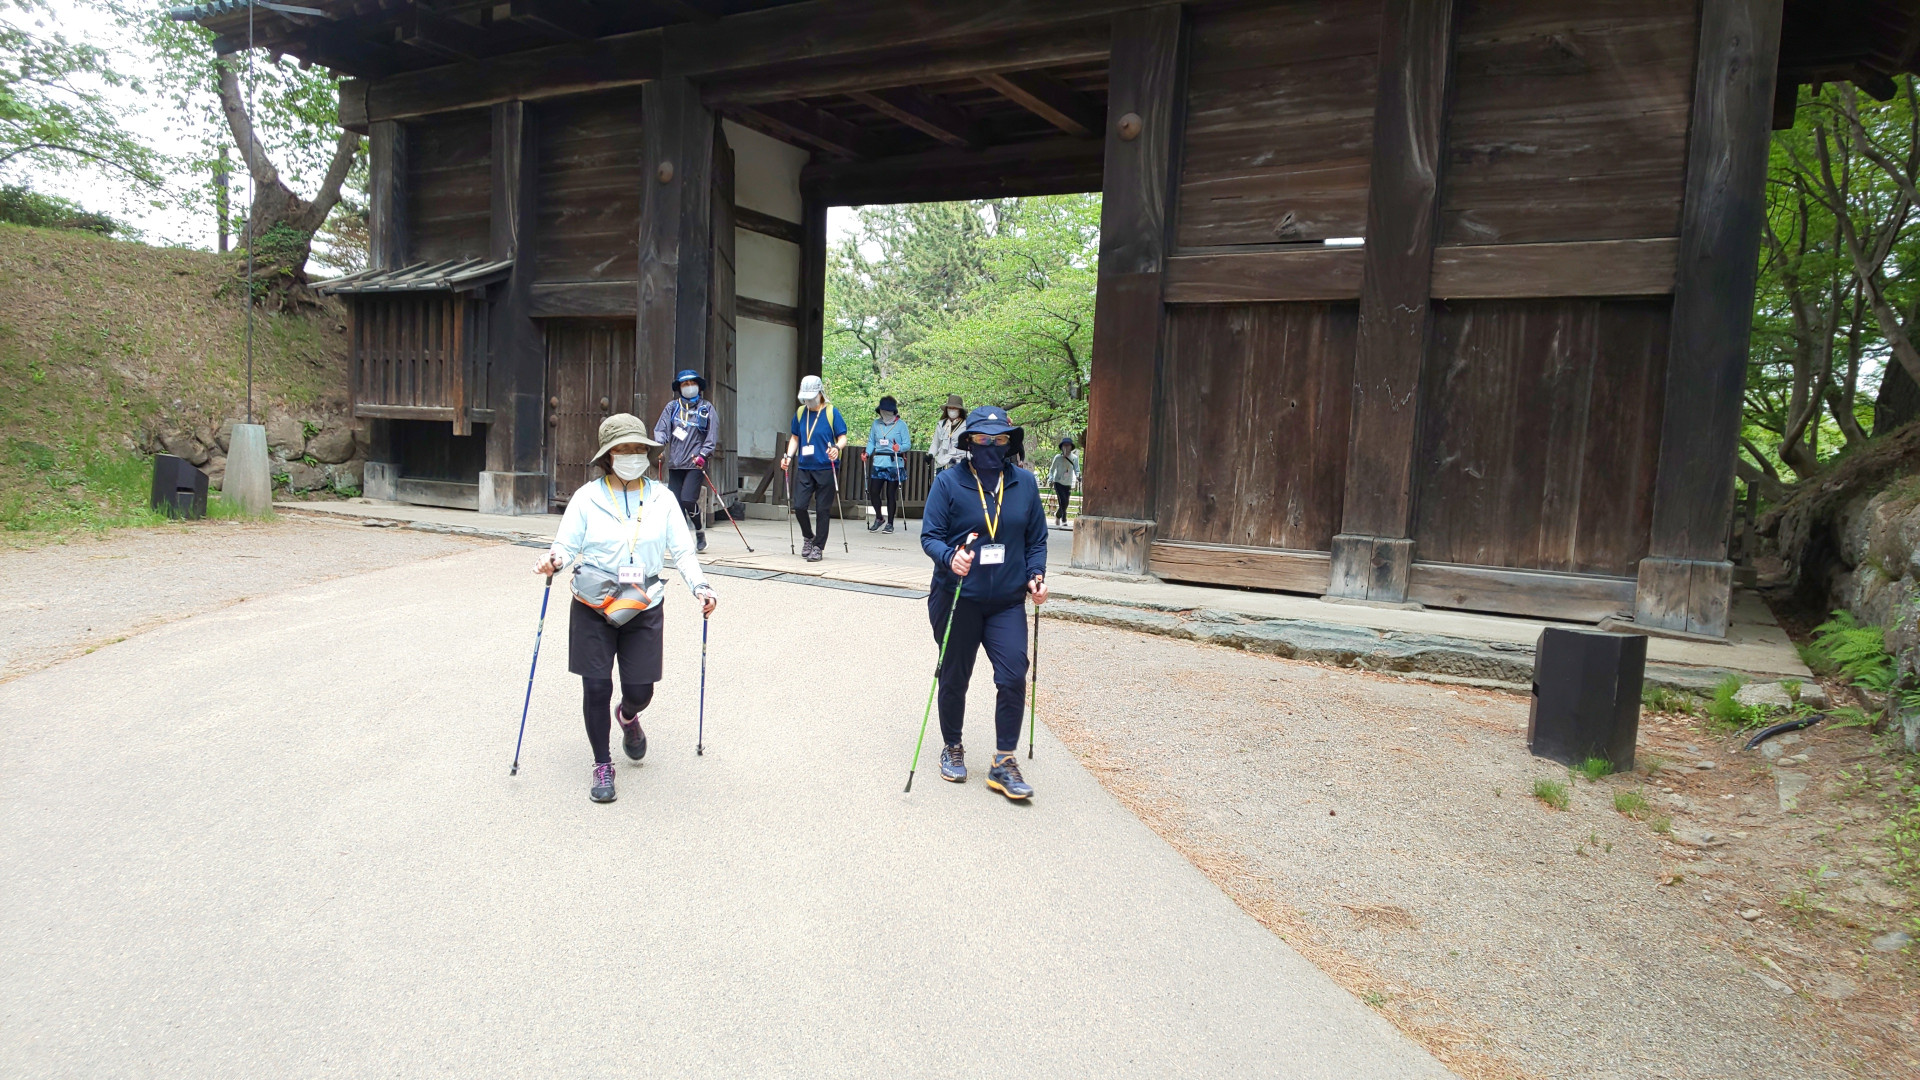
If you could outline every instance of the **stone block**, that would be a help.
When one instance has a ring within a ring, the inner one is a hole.
[[[355,438],[352,430],[344,426],[334,426],[319,431],[307,444],[305,452],[323,464],[337,464],[345,462],[353,457],[355,449]]]
[[[326,470],[330,485],[334,490],[344,492],[350,490],[357,491],[363,488],[363,463],[358,461],[351,461],[329,466]]]
[[[268,447],[288,459],[299,458],[305,451],[305,437],[303,423],[291,417],[281,416],[267,422],[265,426]]]
[[[233,428],[237,424],[244,421],[233,419],[228,419],[223,422],[216,431],[215,440],[218,448],[223,455],[228,451],[230,446]]]
[[[197,467],[205,464],[210,456],[206,447],[197,439],[191,435],[183,432],[171,432],[162,436],[161,443],[166,453],[182,459]]]
[[[238,424],[233,426],[222,487],[224,496],[244,513],[262,515],[271,511],[271,476],[269,472],[267,435],[264,426],[253,424]]]
[[[309,465],[302,461],[292,461],[286,464],[287,486],[289,490],[302,492],[315,490],[328,486],[328,476],[322,468]]]
[[[371,499],[390,502],[397,501],[397,486],[399,478],[399,467],[396,463],[376,462],[369,461],[364,464],[362,489],[363,495]]]
[[[478,478],[477,507],[480,513],[507,515],[545,514],[548,504],[548,478],[545,473],[527,472],[481,471]]]

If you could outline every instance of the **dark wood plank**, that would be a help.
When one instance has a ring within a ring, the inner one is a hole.
[[[1103,115],[1098,102],[1041,72],[995,72],[978,76],[982,83],[1066,133],[1077,138],[1093,138],[1103,126]]]
[[[399,122],[387,121],[371,125],[369,136],[369,266],[375,269],[392,269],[407,265],[407,246],[410,230],[407,217],[408,199],[406,186],[409,173],[407,128]]]
[[[338,84],[337,124],[344,129],[365,135],[370,134],[370,122],[367,111],[367,83],[365,79],[342,79]]]
[[[828,202],[816,194],[806,193],[803,197],[803,211],[800,278],[800,337],[798,363],[800,377],[822,374],[824,345],[824,302],[828,240],[827,225]]]
[[[860,90],[849,92],[848,97],[884,115],[943,143],[965,149],[976,149],[985,145],[985,135],[981,124],[945,102],[916,88],[902,88],[889,90],[866,91]]]
[[[736,206],[734,210],[735,222],[737,228],[797,245],[803,244],[805,240],[804,224],[797,222],[789,222],[769,214],[743,207]]]
[[[487,32],[476,25],[449,18],[427,9],[416,7],[401,12],[394,30],[396,40],[406,45],[452,61],[473,61],[490,56],[499,49]]]
[[[1452,299],[1666,295],[1672,293],[1678,249],[1676,238],[1553,243],[1441,246],[1434,249],[1431,288],[1433,297]]]
[[[639,326],[638,371],[633,396],[633,411],[644,418],[657,415],[671,391],[672,374],[681,369],[706,367],[710,285],[710,172],[715,124],[713,114],[701,103],[697,90],[684,78],[667,78],[647,85],[643,92],[644,192],[640,225]]]
[[[1412,469],[1418,436],[1419,381],[1430,325],[1429,296],[1453,30],[1453,0],[1387,0],[1382,17],[1379,84],[1376,101],[1364,267],[1354,379],[1353,417],[1341,533],[1395,540],[1410,535]],[[1358,571],[1335,568],[1335,583],[1352,582]],[[1365,599],[1396,601],[1404,597],[1368,592]]]
[[[1415,562],[1411,567],[1407,600],[1431,606],[1516,615],[1594,622],[1632,610],[1635,581],[1631,578],[1565,574]]]
[[[736,296],[734,303],[739,317],[791,327],[799,328],[801,321],[800,308],[744,296]]]
[[[545,361],[544,334],[532,316],[532,288],[537,266],[538,134],[535,109],[521,101],[493,106],[491,121],[491,223],[487,253],[492,259],[513,259],[513,267],[505,284],[495,289],[490,309],[491,389],[499,419],[488,428],[486,465],[490,471],[533,473],[543,469],[546,432],[543,406]]]
[[[1061,136],[1043,142],[1002,145],[975,152],[945,147],[928,152],[862,162],[813,162],[802,173],[803,190],[815,193],[831,205],[861,205],[877,203],[945,201],[1095,191],[1102,189],[1105,157],[1100,142]]]
[[[484,257],[488,253],[491,171],[492,127],[488,111],[442,115],[408,126],[407,179],[408,261],[416,262]]]
[[[408,72],[368,81],[364,97],[369,121],[415,118],[445,112],[481,108],[509,100],[534,100],[642,84],[661,75],[661,32],[652,30],[536,49],[481,61]]]
[[[829,112],[798,102],[774,102],[756,106],[737,106],[726,109],[728,117],[743,125],[784,141],[818,150],[846,159],[882,157],[887,149],[884,143],[871,133]]]
[[[506,21],[558,38],[584,41],[599,37],[605,21],[598,9],[583,0],[509,0]]]
[[[1273,301],[1353,300],[1360,296],[1364,255],[1358,247],[1329,247],[1315,244],[1294,246],[1272,250],[1172,256],[1166,262],[1165,302],[1185,304],[1233,303]]]
[[[1357,310],[1353,303],[1264,303],[1169,307],[1166,335],[1169,363],[1177,366],[1179,377],[1167,379],[1162,410],[1157,519],[1161,539],[1250,547],[1327,551],[1340,522],[1347,449]]]
[[[1324,552],[1279,550],[1156,540],[1151,547],[1150,573],[1168,580],[1256,588],[1319,595],[1327,593],[1329,578],[1329,560]]]
[[[557,100],[539,105],[542,133],[539,149],[539,254],[536,272],[539,281],[637,280],[638,269],[637,222],[644,176],[641,155],[641,94],[637,88]],[[634,302],[629,296],[625,309],[631,314]]]
[[[581,318],[635,318],[637,311],[637,279],[561,282],[535,282],[531,293],[532,315],[536,318],[574,317]]]
[[[1136,138],[1122,138],[1116,122],[1106,125],[1105,177],[1093,347],[1095,391],[1090,402],[1082,519],[1151,520],[1155,507],[1153,464],[1162,368],[1163,280],[1171,197],[1177,185],[1186,23],[1180,6],[1168,6],[1116,17],[1109,94],[1111,116],[1137,115],[1142,120]],[[1098,553],[1076,534],[1073,565],[1095,569],[1115,569],[1092,562]],[[1128,555],[1127,570],[1144,571],[1145,551]]]

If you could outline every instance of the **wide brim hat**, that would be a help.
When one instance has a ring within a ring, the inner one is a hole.
[[[706,391],[708,384],[704,376],[691,369],[681,370],[675,377],[673,383],[676,389],[682,384],[688,381],[693,381],[697,383],[702,394]]]
[[[892,412],[896,413],[899,412],[896,399],[890,395],[881,397],[875,411],[877,413]]]
[[[645,425],[638,417],[628,413],[619,413],[607,417],[599,426],[597,435],[600,445],[590,461],[597,462],[607,455],[612,448],[620,444],[635,443],[651,448],[657,448],[664,445],[653,439]]]
[[[1063,436],[1058,443],[1059,446],[1077,446],[1077,444],[1073,438],[1069,436]]]
[[[944,408],[949,409],[957,409],[965,411],[965,407],[961,396],[957,394],[952,394],[949,397]]]

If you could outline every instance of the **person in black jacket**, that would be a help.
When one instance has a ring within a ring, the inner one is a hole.
[[[1020,774],[1016,756],[1028,660],[1024,600],[1046,602],[1047,519],[1034,475],[1013,465],[1023,448],[1023,430],[1010,422],[1004,409],[985,405],[972,411],[958,439],[969,460],[936,475],[924,509],[921,546],[935,565],[928,606],[936,643],[946,628],[957,581],[961,586],[944,662],[938,677],[938,702],[944,747],[940,761],[941,777],[955,783],[967,780],[962,734],[966,692],[978,651],[983,645],[994,670],[996,745],[987,786],[1014,800],[1029,798],[1033,790]]]

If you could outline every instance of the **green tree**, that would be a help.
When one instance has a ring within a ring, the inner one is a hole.
[[[105,51],[83,43],[73,43],[51,28],[53,13],[46,0],[0,0],[0,169],[27,164],[52,172],[92,165],[130,179],[147,189],[163,187],[164,157],[127,131],[97,87],[138,87],[118,72]]]

